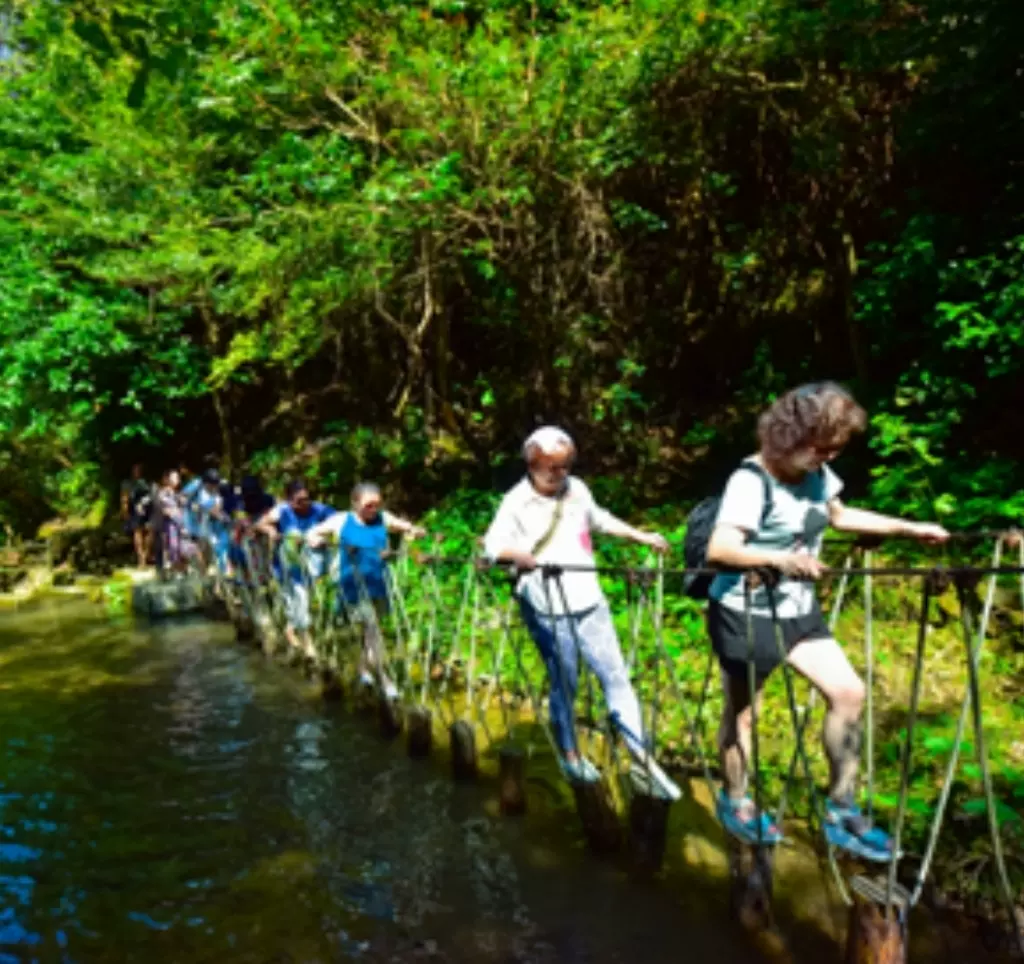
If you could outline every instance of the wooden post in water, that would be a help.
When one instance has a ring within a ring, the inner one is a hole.
[[[423,758],[429,756],[432,748],[432,718],[430,710],[423,706],[417,706],[410,709],[407,716],[407,753],[412,758]]]
[[[500,809],[504,815],[519,815],[525,813],[527,806],[525,771],[526,755],[519,746],[507,745],[499,749],[500,781]]]
[[[237,642],[251,645],[256,639],[256,630],[253,622],[248,616],[242,615],[235,624],[235,633]]]
[[[269,658],[273,656],[277,645],[277,632],[270,614],[265,608],[260,607],[256,610],[255,627],[260,646],[265,656]]]
[[[459,781],[467,781],[476,779],[478,769],[475,736],[472,726],[466,720],[457,720],[449,728],[450,745],[453,777]]]
[[[251,644],[256,638],[256,627],[253,620],[242,606],[232,606],[232,612],[233,622],[235,629],[236,641],[240,643],[247,643]]]
[[[595,854],[602,855],[617,852],[622,842],[622,826],[607,787],[600,779],[592,781],[574,781],[572,785],[578,814],[589,846]]]
[[[900,884],[894,887],[891,906],[886,908],[886,884],[884,880],[874,880],[858,876],[849,881],[854,900],[849,910],[849,923],[845,963],[850,964],[907,964],[907,916],[909,905],[909,894]]]
[[[231,619],[231,613],[229,605],[226,600],[215,595],[207,589],[204,589],[204,594],[202,602],[202,611],[206,618],[215,621],[222,621]]]
[[[668,820],[672,800],[657,790],[645,776],[631,771],[630,776],[631,787],[630,810],[629,815],[631,862],[634,869],[644,874],[654,874],[660,870],[663,862],[667,839]]]
[[[760,931],[772,929],[774,925],[772,905],[773,881],[773,846],[751,846],[729,835],[727,843],[730,878],[730,909],[737,922],[750,931]]]
[[[330,667],[324,666],[321,671],[321,696],[325,701],[334,702],[340,699],[343,694],[343,688],[338,674]]]
[[[403,717],[402,705],[397,698],[381,694],[378,700],[378,718],[381,735],[386,739],[391,740],[398,736],[402,729]]]
[[[311,655],[305,654],[300,666],[305,676],[310,679],[314,679],[320,675],[321,667],[321,661],[319,655]]]
[[[355,709],[362,715],[369,716],[375,712],[377,708],[377,691],[372,684],[362,680],[356,684],[355,697]]]

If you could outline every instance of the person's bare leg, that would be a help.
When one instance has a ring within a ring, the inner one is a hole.
[[[138,569],[145,568],[146,562],[145,528],[139,524],[133,531],[133,543],[136,555]]]
[[[861,716],[865,698],[865,687],[837,641],[829,637],[802,641],[789,653],[788,663],[821,692],[827,704],[823,728],[823,740],[830,767],[829,797],[838,803],[853,804],[860,761],[862,737]]]
[[[315,660],[317,656],[316,648],[313,642],[311,631],[308,628],[303,630],[300,634],[303,650],[302,650],[308,658]]]
[[[718,736],[721,763],[725,790],[731,800],[738,802],[746,796],[748,784],[748,763],[751,753],[753,717],[748,681],[744,678],[730,676],[723,670],[721,674],[724,695],[723,710]],[[757,692],[757,712],[761,707],[761,692]]]
[[[293,656],[302,656],[311,657],[315,653],[310,636],[310,599],[306,588],[302,583],[292,582],[286,590],[286,617],[285,635]]]

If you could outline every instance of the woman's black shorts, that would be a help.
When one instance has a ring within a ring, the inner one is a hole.
[[[141,516],[135,513],[131,514],[124,524],[124,532],[131,534],[140,529],[147,527],[149,524],[149,512]]]
[[[816,601],[811,612],[804,616],[778,620],[778,627],[781,631],[782,651],[777,638],[775,622],[769,617],[753,615],[753,658],[758,679],[764,680],[784,659],[797,644],[808,639],[829,638],[831,634]],[[746,613],[728,608],[711,599],[708,611],[708,626],[713,648],[723,669],[729,676],[746,679],[748,674],[748,658],[750,650]]]

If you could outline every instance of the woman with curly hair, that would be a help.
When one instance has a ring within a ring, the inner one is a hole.
[[[757,700],[768,675],[784,661],[820,691],[827,704],[822,738],[831,769],[824,831],[829,842],[869,860],[886,861],[893,855],[891,837],[864,817],[855,801],[865,687],[823,619],[812,582],[825,570],[818,556],[827,527],[850,533],[908,537],[932,544],[945,541],[949,534],[939,525],[912,522],[846,506],[839,497],[844,485],[830,466],[852,437],[866,428],[866,413],[845,389],[829,381],[793,389],[776,400],[760,417],[758,427],[759,449],[728,480],[707,550],[709,564],[734,570],[717,575],[709,590],[708,628],[721,668],[725,700],[719,736],[724,784],[717,806],[719,818],[730,833],[752,842],[777,843],[781,833],[766,814],[759,814],[746,792],[753,716],[748,670],[751,644],[747,622],[747,597],[742,570],[771,569],[780,575],[776,586],[755,585],[749,595]]]

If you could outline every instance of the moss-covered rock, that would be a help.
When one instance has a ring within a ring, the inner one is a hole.
[[[207,582],[195,576],[165,581],[152,581],[135,584],[130,590],[131,606],[135,613],[153,618],[202,611],[208,602],[209,592]]]
[[[27,569],[16,565],[9,568],[0,569],[0,593],[11,593],[27,577]]]
[[[34,567],[15,571],[16,580],[11,583],[10,589],[0,592],[0,606],[16,606],[24,603],[35,597],[39,593],[52,585],[53,573],[48,567]]]

